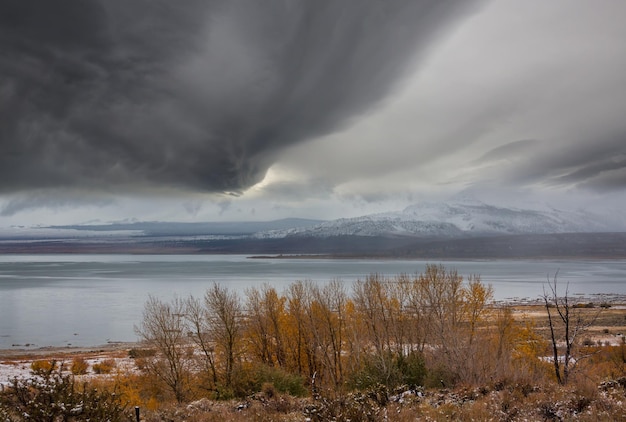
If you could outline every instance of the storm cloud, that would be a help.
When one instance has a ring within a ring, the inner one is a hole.
[[[354,118],[375,107],[398,87],[403,77],[459,19],[475,11],[478,2],[433,0],[261,1],[70,0],[56,1],[2,0],[0,8],[0,193],[62,188],[110,191],[134,191],[165,188],[207,192],[240,191],[261,180],[277,155],[284,148],[331,132],[349,124]]]

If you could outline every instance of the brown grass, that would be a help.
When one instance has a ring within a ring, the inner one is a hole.
[[[168,396],[163,396],[149,378],[139,373],[124,373],[124,367],[117,366],[115,359],[128,358],[130,348],[139,345],[126,345],[106,350],[72,349],[5,352],[0,353],[3,365],[20,365],[33,368],[48,368],[52,361],[63,362],[68,370],[78,361],[99,360],[91,368],[100,375],[91,375],[90,382],[108,387],[115,386],[131,406],[140,406],[143,421],[185,420],[190,422],[271,421],[301,421],[307,418],[314,422],[311,410],[332,412],[336,420],[341,420],[341,412],[353,408],[352,420],[382,420],[402,422],[419,420],[432,421],[456,420],[461,421],[531,421],[556,420],[597,421],[626,421],[626,343],[622,334],[626,334],[626,307],[614,306],[602,311],[585,335],[588,345],[580,351],[587,357],[579,363],[568,386],[559,386],[550,379],[549,367],[541,379],[522,376],[493,381],[485,385],[469,386],[452,389],[431,389],[420,393],[390,394],[392,400],[384,405],[372,400],[367,394],[347,396],[327,401],[322,409],[320,401],[309,398],[295,398],[279,393],[270,385],[264,385],[262,392],[240,401],[215,401],[204,398],[182,405],[175,405]],[[519,305],[514,307],[514,318],[519,327],[532,326],[536,332],[547,339],[547,315],[542,305]],[[599,308],[580,308],[585,315],[593,316]]]
[[[463,388],[452,390],[428,390],[421,396],[406,396],[400,401],[391,402],[381,407],[372,402],[363,401],[363,397],[352,396],[340,398],[332,413],[324,413],[315,418],[310,412],[311,407],[321,408],[320,403],[310,399],[297,399],[281,396],[270,399],[256,396],[243,401],[218,402],[202,399],[183,406],[166,405],[155,411],[143,411],[143,420],[150,422],[170,420],[183,420],[194,422],[274,421],[278,422],[335,420],[408,422],[417,420],[430,421],[547,421],[555,420],[572,421],[626,421],[626,404],[623,399],[625,391],[623,387],[599,388],[595,385],[583,383],[562,388],[555,385],[533,386],[522,384],[509,385],[500,390],[493,386],[480,388]],[[333,403],[326,403],[326,407],[332,407]]]

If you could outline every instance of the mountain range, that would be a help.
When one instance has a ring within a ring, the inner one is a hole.
[[[338,256],[425,256],[459,258],[579,256],[606,257],[626,257],[626,224],[614,221],[609,215],[600,215],[582,210],[566,210],[545,206],[522,208],[497,206],[471,198],[463,197],[444,202],[422,202],[397,211],[327,221],[300,219],[287,219],[264,222],[193,223],[151,222],[129,222],[94,225],[55,226],[42,228],[45,238],[37,238],[37,230],[24,231],[21,236],[5,236],[0,243],[0,252],[70,252],[79,244],[81,252],[202,253],[304,254],[320,254]]]
[[[542,210],[501,207],[484,203],[476,200],[439,203],[428,202],[412,205],[401,211],[368,215],[354,218],[346,218],[284,229],[255,233],[256,238],[282,238],[291,236],[308,237],[359,236],[403,236],[425,238],[452,238],[509,235],[604,232],[621,231],[626,230],[626,226],[612,223],[605,217],[581,210],[572,211],[546,207]]]

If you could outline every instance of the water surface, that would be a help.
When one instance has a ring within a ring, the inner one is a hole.
[[[390,276],[402,273],[413,274],[423,272],[427,263],[440,264],[432,261],[406,260],[262,259],[251,259],[241,255],[2,255],[0,259],[0,349],[23,347],[66,346],[93,346],[115,341],[136,341],[134,326],[141,321],[143,305],[150,294],[168,301],[173,297],[202,296],[211,282],[218,282],[243,294],[247,287],[268,283],[281,291],[294,281],[308,279],[320,284],[339,278],[349,290],[354,281],[374,272]],[[562,287],[567,281],[571,295],[626,294],[626,260],[558,261],[498,260],[493,261],[447,261],[442,263],[449,268],[455,268],[463,275],[479,274],[484,282],[493,285],[496,299],[524,298],[535,299],[541,295],[547,279],[558,271]]]

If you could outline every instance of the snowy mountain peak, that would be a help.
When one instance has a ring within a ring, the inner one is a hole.
[[[583,211],[567,211],[546,207],[541,210],[503,207],[487,204],[469,195],[457,197],[448,202],[423,202],[409,206],[398,212],[390,212],[324,222],[312,227],[293,230],[259,234],[262,237],[276,237],[299,236],[326,237],[347,235],[358,236],[408,236],[438,238],[448,238],[474,236],[528,234],[573,233],[615,231],[615,227],[609,227],[602,218]]]

